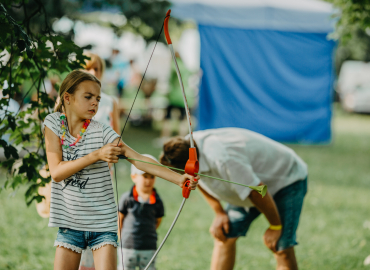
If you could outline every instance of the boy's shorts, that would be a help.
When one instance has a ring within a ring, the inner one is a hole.
[[[282,229],[282,234],[277,244],[277,250],[280,251],[294,246],[298,244],[296,241],[296,232],[298,225],[303,203],[303,200],[307,191],[307,177],[306,179],[295,182],[279,191],[273,197],[279,213],[283,228]],[[235,206],[228,203],[226,210],[230,223],[230,228],[227,237],[230,238],[245,236],[251,224],[261,213],[254,207],[250,207],[248,212],[244,207]]]
[[[153,256],[155,254],[156,250],[139,250],[122,248],[122,254],[121,253],[121,248],[117,248],[118,254],[118,256],[117,256],[119,260],[118,265],[118,269],[122,269],[122,256],[123,254],[123,262],[124,266],[123,269],[128,270],[135,270],[137,266],[140,270],[146,269],[145,268]],[[148,269],[149,270],[155,270],[155,260],[154,260]]]
[[[54,246],[63,247],[69,249],[78,253],[80,253],[88,247],[94,250],[98,249],[108,244],[117,247],[117,239],[118,241],[117,233],[111,232],[96,232],[80,231],[67,228],[59,228]]]

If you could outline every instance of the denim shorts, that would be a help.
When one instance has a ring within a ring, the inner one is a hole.
[[[78,253],[80,253],[88,247],[90,247],[93,251],[109,244],[115,246],[113,247],[118,247],[117,240],[118,240],[117,233],[111,232],[96,232],[80,231],[67,228],[59,228],[54,246],[63,247],[69,249]]]
[[[307,178],[304,180],[299,180],[277,192],[273,197],[274,200],[278,209],[283,228],[282,229],[282,234],[277,244],[277,250],[280,251],[294,246],[298,244],[296,241],[296,232],[298,225],[303,203],[303,200],[307,191]],[[227,237],[230,238],[245,236],[251,224],[261,213],[254,207],[249,208],[248,211],[243,207],[236,206],[228,204],[226,208],[230,223],[230,228]]]

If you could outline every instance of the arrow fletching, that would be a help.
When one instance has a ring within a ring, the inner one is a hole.
[[[258,192],[263,198],[266,195],[267,191],[267,186],[265,185],[261,185],[259,186],[248,186],[249,188]]]

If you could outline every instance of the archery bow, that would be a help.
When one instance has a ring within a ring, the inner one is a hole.
[[[141,86],[145,76],[152,57],[157,44],[163,29],[164,24],[162,24],[162,26],[156,41],[147,65],[139,85],[133,102],[131,106],[130,110],[128,114],[123,128],[121,134],[117,143],[117,147],[119,144],[126,126],[131,113],[135,102],[139,92]],[[119,212],[118,189],[117,180],[116,167],[114,163],[114,170],[116,189],[117,210],[117,215]],[[121,233],[120,231],[119,237],[120,241],[121,253],[121,259],[122,267],[124,267],[123,264],[123,251]],[[122,155],[117,156],[121,159],[127,159],[127,157],[123,155]],[[118,216],[119,222],[119,230],[121,227],[121,220]],[[170,229],[171,231],[172,229],[173,225]],[[167,16],[168,15],[166,15],[165,20]]]
[[[181,88],[186,112],[189,131],[190,139],[189,158],[186,164],[185,169],[185,173],[194,176],[199,170],[199,164],[197,158],[197,154],[196,149],[194,145],[193,135],[191,121],[191,117],[186,97],[182,79],[180,71],[177,62],[175,54],[170,36],[168,29],[168,23],[170,16],[171,10],[169,9],[166,15],[164,22],[164,30],[167,43],[174,61],[176,71]],[[183,187],[183,197],[188,198],[190,194],[190,190],[188,187],[190,181],[187,181]]]
[[[117,144],[118,146],[127,123],[140,88],[144,78],[151,59],[159,38],[162,31],[164,27],[166,40],[170,48],[171,53],[175,63],[176,70],[181,87],[186,111],[189,128],[191,147],[189,150],[189,159],[187,163],[186,162],[185,173],[186,173],[195,177],[198,172],[199,168],[199,164],[197,158],[196,148],[194,146],[194,140],[193,142],[191,123],[190,114],[180,73],[177,63],[175,55],[170,37],[168,30],[168,21],[170,16],[171,10],[168,10],[163,24],[160,32],[157,39],[148,63],[137,91],[134,100],[127,117]],[[147,270],[148,268],[154,260],[164,244],[172,230],[181,212],[186,200],[190,194],[190,179],[183,184],[182,190],[183,200],[182,202],[176,216],[165,237],[157,250],[144,270]],[[118,191],[117,184],[116,169],[114,165],[115,172],[117,203],[118,204]],[[122,241],[120,237],[121,250],[122,262],[123,267]],[[128,158],[124,156],[119,154],[119,158],[124,159]],[[119,209],[117,205],[118,211]]]
[[[130,115],[138,93],[144,78],[151,59],[159,38],[164,28],[165,37],[173,59],[176,71],[181,88],[184,102],[188,125],[190,139],[189,158],[185,166],[185,170],[182,170],[158,164],[143,161],[130,158],[120,155],[119,158],[123,159],[134,160],[159,166],[167,167],[168,168],[183,171],[188,174],[194,176],[200,175],[199,176],[209,177],[214,179],[248,187],[260,193],[262,197],[267,193],[267,188],[265,185],[256,187],[233,182],[218,178],[200,174],[198,173],[199,169],[199,163],[197,157],[197,153],[194,144],[190,113],[186,97],[181,75],[176,59],[175,53],[173,48],[172,43],[168,29],[168,23],[170,16],[171,10],[169,9],[166,14],[162,27],[158,36],[154,47],[136,94],[133,103],[131,107],[124,126],[119,139],[120,141]],[[175,217],[170,227],[160,245],[151,259],[147,265],[144,270],[147,270],[154,260],[160,251],[166,241],[172,230],[182,210],[187,198],[189,198],[190,192],[190,180],[188,180],[183,184],[182,191],[183,200]],[[116,181],[117,203],[118,201],[117,176]],[[120,238],[121,248],[122,251],[122,242]],[[115,171],[115,177],[116,175],[116,169]],[[119,144],[118,140],[117,146]],[[121,253],[122,259],[123,257]],[[122,264],[123,266],[123,259]]]
[[[189,109],[182,80],[181,74],[177,63],[175,53],[173,48],[172,43],[168,29],[168,22],[170,17],[171,9],[169,9],[166,14],[164,21],[164,29],[165,37],[173,59],[176,71],[181,88],[185,107],[188,125],[190,138],[189,158],[185,166],[185,173],[186,173],[195,177],[199,170],[199,162],[198,162],[196,149],[194,145],[193,135],[192,131],[191,118]],[[184,183],[182,190],[183,200],[182,202],[176,216],[163,240],[155,253],[149,262],[144,270],[147,270],[158,254],[162,247],[166,241],[174,226],[179,216],[186,201],[190,194],[190,182],[189,180]]]

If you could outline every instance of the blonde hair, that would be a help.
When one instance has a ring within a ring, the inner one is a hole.
[[[74,93],[78,87],[79,84],[85,81],[92,81],[98,83],[100,87],[102,85],[101,84],[99,80],[93,75],[85,71],[81,70],[75,70],[71,72],[70,72],[67,76],[63,81],[60,87],[59,91],[59,95],[54,111],[57,112],[63,112],[64,102],[64,95],[65,93],[74,94]]]
[[[101,73],[103,76],[105,69],[105,61],[100,57],[96,54],[89,52],[84,52],[84,55],[90,57],[91,59],[89,60],[85,60],[85,67],[83,67],[87,70],[91,69],[91,68],[95,63],[99,63],[101,67]]]

